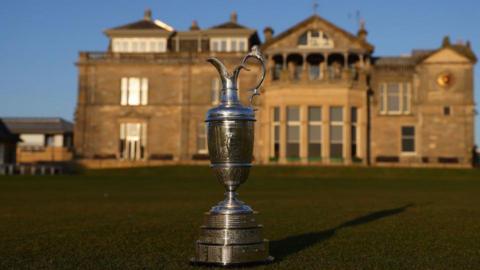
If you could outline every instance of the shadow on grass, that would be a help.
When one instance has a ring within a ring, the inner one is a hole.
[[[288,256],[294,254],[311,246],[327,240],[333,236],[339,229],[361,225],[404,212],[406,209],[415,206],[411,203],[398,208],[389,209],[373,212],[364,216],[359,217],[341,224],[334,228],[317,232],[311,232],[287,237],[283,239],[272,241],[270,245],[271,252],[274,257],[276,262],[282,261],[284,259]]]

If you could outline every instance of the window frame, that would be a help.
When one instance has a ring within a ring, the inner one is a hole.
[[[121,77],[120,82],[120,106],[145,106],[150,104],[148,102],[149,98],[149,79],[146,77]],[[131,80],[138,80],[138,104],[130,98],[133,91],[131,88]]]
[[[404,156],[412,155],[416,155],[417,153],[417,145],[416,140],[417,142],[416,134],[417,134],[415,125],[401,125],[400,130],[400,149],[401,155],[406,155]],[[413,140],[413,151],[404,151],[403,142],[404,140],[408,140],[407,139]],[[404,128],[413,128],[413,135],[404,135],[403,132]]]
[[[344,131],[345,133],[345,127],[344,123],[345,119],[345,110],[344,106],[330,106],[329,109],[329,142],[328,140],[329,146],[329,158],[332,159],[344,159],[345,157],[344,153],[345,145],[345,136]],[[332,137],[332,133],[333,127],[341,127],[341,132],[342,136],[341,141],[333,140]],[[341,156],[339,157],[333,157],[332,154],[332,144],[341,144],[342,146]],[[332,120],[332,109],[335,108],[341,108],[342,114],[342,119],[340,120]]]
[[[406,115],[411,114],[412,100],[412,90],[411,83],[408,81],[395,82],[381,82],[379,85],[379,93],[378,97],[379,103],[379,113],[382,115]],[[398,110],[390,110],[388,105],[389,93],[388,89],[390,84],[394,84],[398,86]]]
[[[211,38],[210,41],[210,51],[215,52],[246,52],[247,50],[248,39],[245,37],[218,37],[216,38]],[[226,45],[224,49],[222,45]],[[232,45],[235,44],[235,46]]]
[[[281,107],[277,106],[271,108],[271,120],[272,118],[271,125],[271,130],[270,143],[271,141],[270,148],[270,159],[275,158],[273,159],[278,159],[280,156],[280,148],[281,142],[280,138],[281,130],[280,123]],[[276,132],[275,132],[278,127],[278,142],[275,138]],[[275,147],[277,143],[278,145],[278,156]],[[278,112],[278,119],[275,119],[275,116],[277,110]]]
[[[308,106],[307,111],[308,109],[307,115],[308,113],[307,126],[308,130],[307,147],[307,156],[309,159],[316,158],[322,158],[323,144],[323,128],[322,124],[323,116],[322,111],[323,113],[323,107],[319,105],[320,106]],[[310,133],[310,131],[312,127],[319,127],[320,129],[320,137],[319,142],[315,142],[311,140]],[[320,155],[318,156],[312,156],[310,153],[310,144],[319,144],[320,146]],[[318,108],[320,111],[320,119],[318,120],[311,120],[310,115],[310,109],[312,108]]]
[[[286,107],[286,117],[287,115],[286,128],[286,158],[289,159],[299,159],[300,157],[301,141],[302,136],[301,119],[301,106],[297,105],[290,105]],[[294,141],[290,141],[289,138],[288,134],[289,130],[289,127],[297,127],[298,129],[298,140]],[[298,152],[297,156],[289,156],[288,153],[288,147],[289,143],[294,143],[298,144]],[[298,120],[289,120],[289,113],[288,115],[289,108],[297,108],[298,110]]]
[[[197,126],[197,149],[196,149],[198,154],[208,154],[208,148],[207,129],[206,125],[204,122],[200,122]],[[200,140],[203,140],[204,146],[204,148],[200,148]],[[203,133],[202,131],[203,128]]]

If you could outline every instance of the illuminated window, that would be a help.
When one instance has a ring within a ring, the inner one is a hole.
[[[121,79],[121,105],[127,105],[134,106],[143,105],[147,105],[148,101],[148,78],[125,77]]]
[[[119,148],[120,158],[128,160],[139,160],[145,158],[146,138],[147,134],[146,129],[146,123],[120,123],[120,137]]]

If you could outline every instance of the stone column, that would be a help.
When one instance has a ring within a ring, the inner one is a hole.
[[[178,35],[176,38],[176,46],[175,51],[178,52],[179,52],[180,48],[180,41]]]
[[[344,112],[344,119],[343,124],[344,122],[343,135],[343,151],[344,163],[346,164],[350,164],[352,163],[351,148],[351,113],[350,105],[347,103],[343,110]]]
[[[324,53],[324,60],[325,58],[324,62],[323,69],[321,72],[323,73],[323,79],[324,81],[328,81],[329,80],[328,67],[328,59],[329,55],[328,53]]]
[[[197,40],[197,51],[200,52],[202,51],[202,40],[201,35],[198,35]]]
[[[283,66],[282,71],[280,76],[280,80],[285,81],[289,80],[289,75],[287,61],[287,55],[285,52],[283,55],[282,53],[283,62]]]
[[[308,109],[308,105],[306,106],[300,106],[300,153],[300,158],[302,163],[307,163],[308,161]]]
[[[308,81],[309,79],[309,66],[307,60],[307,54],[303,54],[303,63],[301,80],[304,81]]]
[[[267,76],[270,76],[270,81],[274,81],[275,64],[275,62],[272,56],[271,58],[266,61],[268,61],[267,64],[268,62],[267,69]]]
[[[362,107],[357,109],[358,110],[357,114],[357,135],[358,133],[357,138],[358,138],[357,143],[358,155],[362,160],[362,164],[367,164],[366,148],[367,144],[367,116],[366,107]]]
[[[348,52],[345,52],[343,56],[344,56],[344,61],[342,73],[342,79],[345,80],[351,79],[349,78],[350,72],[348,64]]]
[[[285,105],[281,105],[280,107],[279,105],[280,111],[280,144],[279,159],[279,163],[286,163],[286,145],[287,141],[286,134],[286,107]]]
[[[325,163],[329,163],[330,153],[330,123],[329,118],[330,120],[329,106],[327,105],[323,105],[322,108],[322,162]]]
[[[287,64],[288,68],[288,77],[290,81],[293,81],[294,80],[295,72],[295,63],[292,61]]]

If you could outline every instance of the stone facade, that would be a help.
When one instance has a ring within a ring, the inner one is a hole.
[[[232,14],[230,21],[207,29],[200,29],[194,21],[189,31],[176,31],[165,23],[151,18],[151,13],[147,11],[143,20],[105,31],[111,42],[106,52],[81,52],[77,63],[79,74],[78,102],[75,117],[75,151],[78,159],[87,166],[141,166],[177,163],[198,163],[207,159],[204,119],[206,111],[217,102],[220,89],[217,71],[205,60],[212,55],[221,58],[231,69],[252,45],[260,45],[268,61],[268,73],[258,104],[254,158],[257,163],[268,164],[377,164],[419,166],[470,166],[474,141],[473,67],[476,59],[468,44],[450,44],[447,38],[439,49],[424,51],[413,51],[409,57],[373,57],[374,47],[366,41],[367,33],[363,24],[355,36],[316,15],[310,17],[275,37],[271,28],[265,28],[265,42],[261,43],[255,30],[238,24],[236,14]],[[244,90],[256,83],[255,72],[245,72],[240,75],[240,89],[243,100],[247,96]]]

